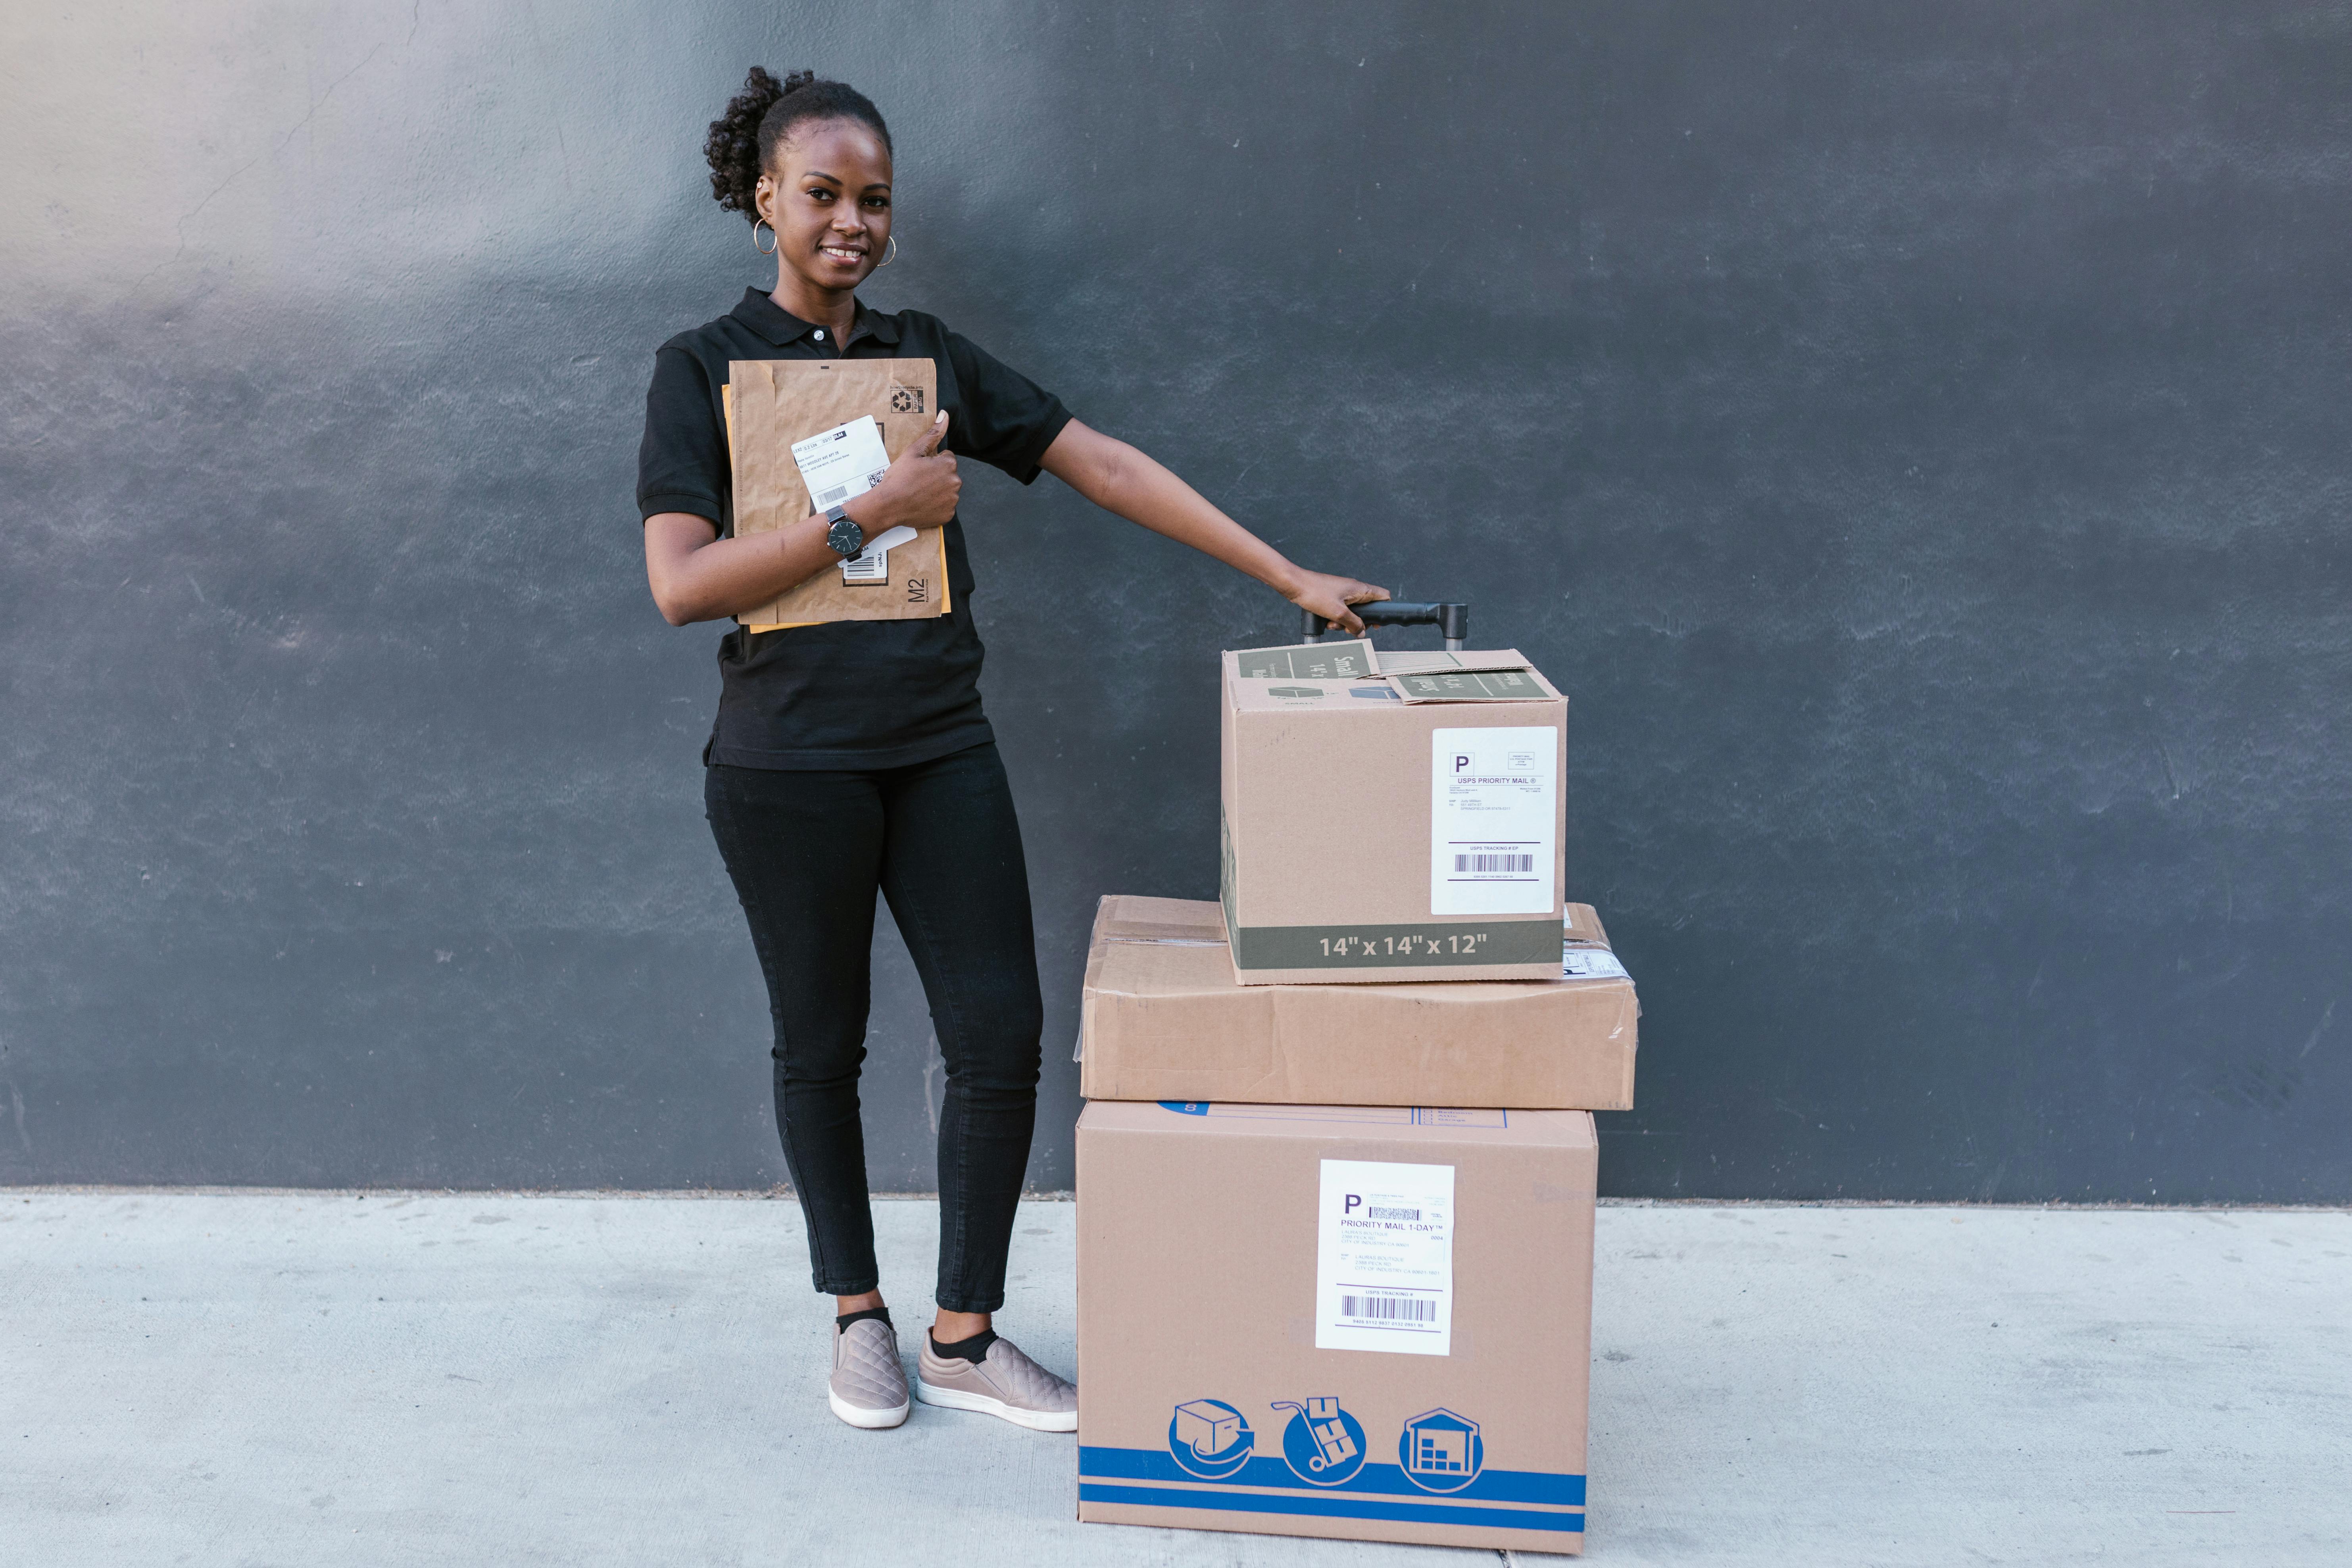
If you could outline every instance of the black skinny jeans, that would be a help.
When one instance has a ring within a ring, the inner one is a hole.
[[[714,765],[706,770],[706,813],[743,906],[769,991],[776,1039],[772,1051],[776,1113],[789,1172],[806,1219],[815,1289],[849,1296],[878,1288],[857,1089],[870,998],[869,956],[877,888],[887,900],[924,986],[948,1078],[937,1142],[941,1234],[936,1302],[945,1310],[989,1313],[1002,1307],[1008,1249],[1034,1129],[1042,1019],[1028,887],[1017,819],[998,751],[992,742],[908,767],[866,771],[775,771]]]

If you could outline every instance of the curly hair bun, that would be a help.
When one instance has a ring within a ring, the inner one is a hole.
[[[868,99],[845,83],[818,78],[813,69],[793,70],[780,80],[762,67],[751,67],[742,89],[730,100],[721,117],[710,123],[705,147],[713,195],[722,208],[742,213],[749,221],[757,222],[755,194],[758,180],[793,126],[807,121],[844,119],[865,124],[876,132],[887,151],[893,151],[889,132],[877,109]]]

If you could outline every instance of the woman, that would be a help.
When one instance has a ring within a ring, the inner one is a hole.
[[[1318,614],[1360,631],[1349,604],[1387,597],[1384,589],[1296,567],[1141,452],[1076,422],[1056,399],[924,313],[871,311],[854,290],[893,255],[891,137],[874,104],[845,84],[755,68],[706,142],[716,198],[752,221],[754,247],[777,258],[773,290],[749,289],[732,311],[662,345],[649,392],[638,489],[650,589],[665,618],[676,626],[752,611],[895,526],[944,527],[951,615],[928,619],[837,623],[728,636],[721,644],[722,698],[705,758],[707,815],[747,916],[772,1000],[775,1107],[788,1169],[806,1220],[815,1289],[837,1299],[829,1404],[841,1419],[864,1428],[898,1426],[910,1405],[875,1259],[856,1089],[869,1002],[868,955],[877,889],[887,899],[922,979],[948,1077],[938,1136],[940,1237],[936,1315],[919,1357],[916,1395],[932,1405],[990,1413],[1037,1430],[1075,1430],[1076,1389],[992,1332],[1034,1123],[1042,1016],[1024,858],[1013,801],[975,684],[983,655],[970,610],[973,584],[957,514],[959,457],[977,458],[1029,483],[1042,468],[1104,508],[1224,561]],[[776,531],[733,538],[721,392],[731,359],[929,357],[936,365],[939,418],[874,488],[840,507]]]

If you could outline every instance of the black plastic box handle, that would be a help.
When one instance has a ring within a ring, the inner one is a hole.
[[[1440,629],[1448,651],[1459,651],[1465,646],[1470,611],[1467,603],[1422,603],[1390,600],[1350,605],[1368,628],[1384,626],[1435,626]],[[1310,611],[1302,611],[1304,635],[1307,641],[1318,641],[1330,627],[1330,623]]]

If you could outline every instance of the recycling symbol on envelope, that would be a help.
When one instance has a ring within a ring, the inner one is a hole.
[[[891,391],[890,399],[892,408],[902,413],[919,413],[924,411],[925,397],[921,388],[897,386]]]

